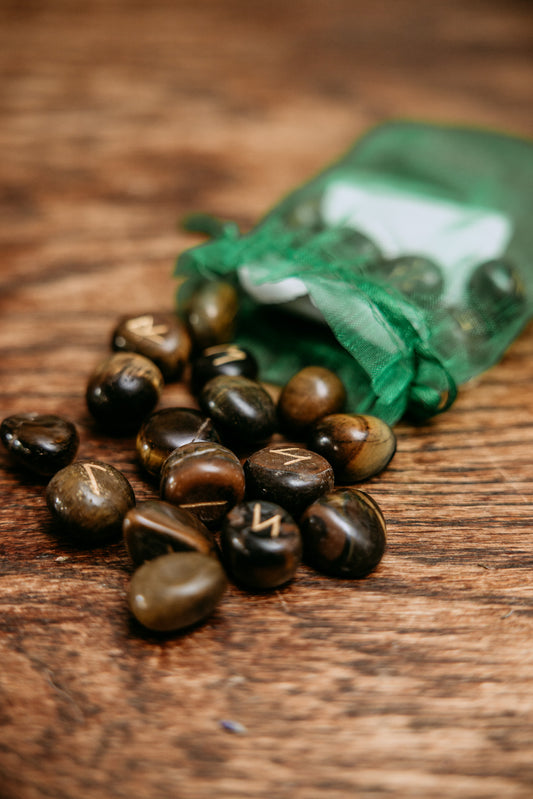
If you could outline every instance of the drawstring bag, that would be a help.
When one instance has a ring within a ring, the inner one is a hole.
[[[361,138],[344,156],[281,201],[248,233],[241,235],[236,225],[199,214],[188,218],[187,229],[209,233],[212,241],[187,250],[177,259],[177,308],[184,308],[191,292],[204,280],[231,280],[242,293],[237,341],[254,352],[260,364],[262,380],[283,384],[302,367],[316,363],[335,370],[347,387],[350,411],[373,414],[392,424],[405,415],[420,421],[451,407],[459,386],[497,362],[531,316],[533,290],[533,143],[518,138],[476,129],[398,122],[380,125]]]

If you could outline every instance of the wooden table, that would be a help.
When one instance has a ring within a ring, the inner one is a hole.
[[[2,452],[0,467],[0,795],[3,799],[144,797],[148,799],[405,797],[526,798],[533,796],[533,532],[532,528],[533,334],[525,330],[500,363],[462,393],[452,410],[421,427],[398,424],[399,450],[389,469],[365,486],[382,506],[390,530],[387,554],[374,574],[360,582],[333,581],[302,567],[293,585],[267,595],[250,595],[232,586],[213,618],[190,634],[159,639],[133,625],[124,599],[131,568],[121,543],[81,553],[55,538],[44,502],[44,484],[15,470]],[[493,126],[532,136],[533,8],[520,0],[463,2],[304,0],[166,2],[5,0],[0,15],[1,115],[1,417],[29,409],[64,414],[77,423],[82,437],[80,457],[99,457],[124,471],[140,499],[155,495],[137,467],[132,440],[102,435],[90,419],[83,400],[87,376],[108,348],[110,332],[118,314],[172,308],[174,257],[196,241],[178,230],[177,220],[191,210],[206,210],[250,226],[281,196],[334,158],[370,125],[396,116]],[[191,402],[185,385],[168,386],[163,404]],[[221,722],[243,725],[233,734]]]

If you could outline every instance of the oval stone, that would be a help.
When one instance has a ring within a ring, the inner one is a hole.
[[[78,543],[85,546],[96,545],[111,538],[120,536],[125,515],[135,505],[135,497],[132,487],[123,474],[111,465],[94,460],[82,460],[68,465],[54,475],[48,484],[46,492],[46,501],[55,523]]]
[[[443,273],[439,266],[432,260],[423,256],[415,255],[405,255],[392,259],[380,261],[370,273],[371,277],[376,277],[383,282],[418,302],[426,304],[437,299],[442,292],[444,286]]]
[[[132,613],[143,626],[151,630],[161,632],[170,632],[185,628],[204,620],[212,613],[222,597],[227,587],[227,579],[223,568],[217,559],[198,552],[173,552],[146,562],[135,572],[130,582],[128,593],[128,602]]]
[[[282,426],[286,429],[295,433],[303,431],[314,422],[327,414],[335,413],[343,409],[346,399],[346,391],[342,382],[335,373],[328,369],[318,366],[310,366],[304,368],[295,374],[284,387],[278,400],[278,413]]]
[[[258,365],[256,359],[250,351],[235,344],[224,344],[206,348],[192,364],[191,375],[191,387],[196,394],[212,378],[220,375],[233,376],[242,376],[255,379],[258,373]]]
[[[201,350],[214,345],[230,342],[234,336],[238,307],[238,297],[237,292],[233,285],[225,281],[217,281],[213,280],[204,283],[194,292],[188,302],[186,312],[186,319],[192,334],[196,348]]]
[[[526,304],[526,292],[523,280],[519,272],[512,263],[503,258],[492,260],[479,264],[470,275],[467,285],[467,293],[468,301],[476,311],[487,314],[486,325],[489,332],[497,331],[500,325],[522,314]]]
[[[287,511],[274,503],[263,501],[241,502],[231,510],[225,519],[221,533],[220,543],[224,561],[231,575],[236,582],[252,589],[271,589],[284,584],[292,579],[301,561],[302,551],[302,541],[299,528]]]
[[[192,344],[190,335],[186,325],[176,314],[157,312],[131,316],[123,316],[118,322],[112,334],[112,347],[115,351],[134,352],[145,356],[155,363],[160,370],[165,381],[169,382],[180,377],[187,362],[191,351]]]
[[[284,508],[296,518],[304,509],[321,495],[332,488],[334,483],[334,472],[327,460],[320,455],[297,445],[283,443],[268,446],[252,454],[244,463],[244,470],[246,481],[246,498],[272,501]]]
[[[257,444],[267,441],[275,431],[277,422],[275,406],[270,395],[259,383],[242,376],[219,376],[211,379],[204,387],[199,398],[200,405],[206,414],[210,416],[223,442],[234,444]]]
[[[123,522],[123,532],[125,544],[132,561],[137,565],[173,551],[195,551],[208,555],[213,554],[215,550],[213,538],[198,517],[186,510],[159,500],[147,500],[138,504],[127,513]]]
[[[375,416],[360,414],[331,414],[316,422],[310,430],[307,443],[309,448],[323,456],[332,465],[336,482],[344,484],[363,481],[382,471],[389,463],[396,451],[396,438],[394,432],[387,423]]]
[[[95,419],[111,432],[125,432],[137,429],[148,414],[153,410],[159,399],[163,388],[163,378],[160,371],[154,363],[142,355],[134,353],[117,353],[102,361],[92,375],[87,386],[86,397],[88,408]]]
[[[342,578],[361,578],[370,573],[379,563],[384,553],[386,544],[386,524],[382,513],[377,503],[366,493],[353,488],[336,489],[321,497],[304,511],[300,520],[300,528],[303,541],[304,559],[309,565],[326,574]]]
[[[51,476],[73,461],[79,446],[79,436],[74,423],[56,415],[29,412],[12,415],[4,419],[0,426],[0,439],[15,463],[41,476]]]
[[[153,476],[159,477],[163,463],[173,450],[186,444],[203,441],[208,442],[221,442],[211,419],[198,410],[192,408],[174,407],[161,409],[153,413],[143,422],[136,439],[136,449],[139,460],[145,470]]]
[[[189,511],[195,515],[210,529],[216,528],[225,514],[244,497],[245,481],[243,469],[239,460],[234,453],[220,444],[203,442],[196,442],[177,448],[167,459],[162,466],[160,490],[162,499]]]

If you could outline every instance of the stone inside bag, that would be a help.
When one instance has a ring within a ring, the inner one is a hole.
[[[258,356],[262,378],[282,383],[301,367],[317,362],[336,370],[348,388],[350,410],[375,414],[391,424],[406,414],[422,420],[451,406],[459,386],[497,362],[531,316],[533,231],[530,224],[533,177],[533,143],[510,136],[474,129],[397,122],[378,126],[356,143],[343,157],[277,204],[249,233],[240,236],[234,224],[210,225],[215,240],[189,250],[179,257],[175,274],[183,281],[178,296],[178,307],[198,280],[231,279],[242,289],[239,340]]]

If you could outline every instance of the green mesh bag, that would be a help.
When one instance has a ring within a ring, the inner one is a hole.
[[[176,265],[178,308],[183,308],[191,291],[204,279],[232,280],[242,293],[238,341],[253,350],[260,363],[262,379],[283,384],[302,366],[320,364],[336,370],[345,383],[349,396],[349,410],[375,414],[391,424],[405,415],[421,421],[451,406],[459,385],[496,363],[531,316],[533,280],[532,253],[533,144],[525,140],[475,129],[397,122],[375,127],[337,161],[285,198],[249,232],[240,236],[237,226],[200,215],[189,218],[187,228],[208,233],[214,240],[183,252]]]

